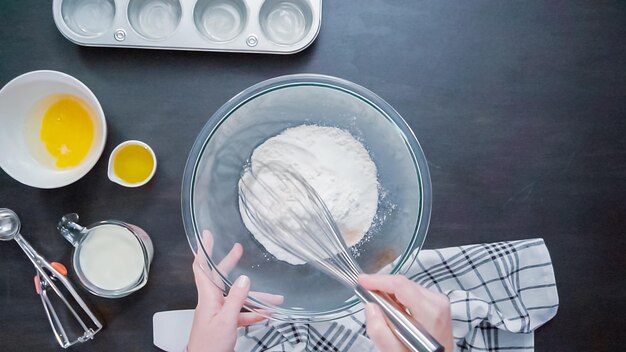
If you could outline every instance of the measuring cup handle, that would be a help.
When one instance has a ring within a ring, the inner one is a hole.
[[[85,233],[85,228],[77,223],[79,216],[75,212],[70,214],[66,214],[57,225],[57,229],[61,235],[75,247],[76,247]]]

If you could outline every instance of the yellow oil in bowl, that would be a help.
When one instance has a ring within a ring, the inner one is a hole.
[[[143,142],[135,141],[129,141],[123,143],[116,147],[111,156],[109,164],[109,178],[113,181],[124,186],[133,187],[142,185],[149,181],[153,175],[156,168],[156,159],[154,153],[150,147]]]

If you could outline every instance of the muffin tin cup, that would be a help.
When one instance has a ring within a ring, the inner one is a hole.
[[[298,52],[309,46],[318,35],[321,23],[322,0],[53,0],[54,20],[60,32],[69,40],[79,45],[92,46],[211,51],[289,54]]]

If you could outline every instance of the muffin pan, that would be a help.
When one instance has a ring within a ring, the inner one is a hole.
[[[69,40],[79,45],[92,46],[186,50],[241,52],[288,54],[301,51],[311,44],[318,35],[321,23],[322,0],[53,0],[54,20],[60,32]]]

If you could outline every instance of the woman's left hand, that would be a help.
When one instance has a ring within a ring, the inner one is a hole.
[[[222,290],[216,285],[221,285],[221,281],[217,274],[210,269],[201,254],[197,253],[193,265],[193,270],[198,293],[198,303],[196,308],[191,332],[187,348],[189,352],[229,352],[234,350],[237,334],[237,327],[251,325],[267,318],[263,316],[252,312],[240,312],[250,291],[250,279],[244,275],[240,276],[233,284],[227,296],[225,298]],[[219,271],[224,274],[229,273],[235,266],[243,254],[243,247],[237,242],[231,250],[217,266]],[[213,237],[209,231],[203,231],[203,244],[208,253],[211,254],[213,243]],[[267,298],[274,303],[279,305],[282,301],[282,296],[264,294],[263,298]]]

